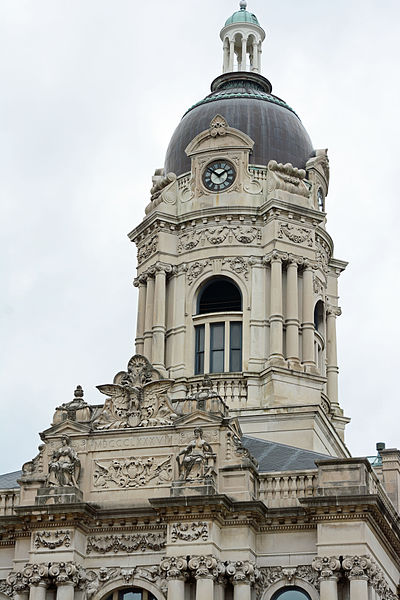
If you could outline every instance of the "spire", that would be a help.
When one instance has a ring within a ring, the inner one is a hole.
[[[223,45],[224,58],[223,63],[223,73],[235,71],[244,71],[256,73],[260,73],[261,69],[261,61],[262,43],[265,38],[265,33],[254,14],[247,11],[247,0],[240,0],[240,10],[235,12],[226,22],[220,34]]]

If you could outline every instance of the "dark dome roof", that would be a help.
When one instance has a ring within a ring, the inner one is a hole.
[[[165,162],[165,173],[172,172],[180,175],[191,170],[191,162],[184,152],[187,145],[201,132],[209,128],[211,120],[218,114],[222,115],[229,125],[247,134],[255,143],[250,159],[251,164],[267,165],[270,160],[275,160],[279,163],[289,163],[298,168],[304,168],[307,161],[314,153],[312,142],[297,115],[284,101],[271,94],[271,84],[263,77],[257,74],[242,72],[220,75],[211,86],[212,93],[189,109],[183,117],[172,137],[167,152]]]

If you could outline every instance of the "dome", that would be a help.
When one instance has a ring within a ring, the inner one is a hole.
[[[241,9],[233,14],[231,17],[229,17],[225,23],[225,27],[232,24],[237,23],[251,23],[255,24],[259,26],[258,20],[256,16],[246,10]]]
[[[218,114],[224,117],[229,126],[246,133],[255,143],[250,158],[250,164],[267,165],[271,159],[284,164],[289,163],[298,168],[304,168],[308,159],[314,155],[313,145],[299,118],[291,107],[282,100],[271,93],[272,89],[269,81],[260,75],[246,72],[234,72],[219,76],[211,86],[212,93],[189,109],[182,118],[172,137],[166,154],[165,165],[165,173],[172,172],[178,176],[191,170],[191,162],[184,151],[187,145],[201,132],[209,128],[211,120]]]

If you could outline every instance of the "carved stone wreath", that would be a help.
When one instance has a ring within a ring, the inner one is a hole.
[[[171,529],[171,541],[175,542],[179,540],[186,541],[195,541],[200,538],[204,541],[208,540],[209,533],[208,526],[207,522],[194,522],[190,524],[186,523],[176,523],[172,524]]]

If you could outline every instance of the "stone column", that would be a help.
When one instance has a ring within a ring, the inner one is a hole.
[[[185,600],[185,579],[187,575],[187,561],[185,557],[166,557],[161,561],[160,566],[161,571],[164,572],[168,583],[168,598],[172,598],[174,600]]]
[[[185,581],[182,579],[168,579],[168,598],[172,598],[174,600],[185,600]]]
[[[196,579],[196,600],[204,600],[207,598],[214,599],[214,581],[212,577],[200,577]]]
[[[152,355],[152,363],[155,369],[165,370],[165,353],[166,313],[166,266],[157,263],[156,267],[153,314],[153,325],[152,332],[153,336]]]
[[[234,594],[233,596],[234,600],[251,600],[251,584],[247,581],[236,581],[238,582],[234,582]]]
[[[227,72],[228,71],[229,63],[229,43],[227,39],[224,40],[223,49],[223,73]]]
[[[146,277],[141,274],[134,282],[134,286],[139,288],[138,289],[137,322],[135,344],[136,354],[144,354],[144,336],[145,322],[146,300]]]
[[[185,275],[187,271],[187,265],[183,264],[176,268],[174,276],[175,283],[174,288],[174,295],[171,301],[173,304],[172,335],[171,346],[171,378],[175,379],[183,376],[185,370],[188,366],[188,357],[185,356],[185,334],[186,330],[185,323],[185,304],[186,300],[185,285]]]
[[[14,596],[13,595],[14,600],[28,600],[30,591],[25,590],[17,590],[19,591],[15,591]]]
[[[216,558],[211,555],[205,556],[194,556],[189,560],[188,565],[196,580],[196,600],[213,599],[214,597],[214,579],[217,573],[218,562]]]
[[[270,329],[270,359],[272,363],[283,363],[283,326],[282,303],[282,256],[278,253],[274,251],[271,256],[271,284]]]
[[[230,41],[229,54],[229,72],[232,72],[234,68],[234,40],[232,40]]]
[[[266,347],[265,336],[265,290],[266,286],[265,279],[266,273],[260,258],[252,257],[248,260],[251,267],[251,288],[250,311],[250,339],[249,358],[248,363],[250,371],[260,371],[264,368]]]
[[[289,255],[287,266],[287,285],[286,308],[287,313],[286,318],[286,357],[290,362],[294,362],[296,364],[288,366],[294,366],[299,365],[299,322],[298,299],[298,259],[292,255]]]
[[[253,58],[252,65],[252,71],[259,72],[258,61],[258,45],[256,41],[254,41],[252,47]]]
[[[29,596],[29,600],[46,600],[46,597],[47,583],[45,580],[41,580],[41,581],[35,584],[31,584],[30,587]]]
[[[338,376],[337,353],[336,322],[336,317],[341,315],[341,309],[338,307],[329,305],[327,308],[327,392],[333,411],[336,412],[339,410],[338,394]]]
[[[226,566],[226,574],[230,579],[234,587],[234,591],[233,600],[251,600],[252,585],[255,581],[256,577],[256,568],[253,562],[245,560],[246,561],[238,561],[230,563]]]
[[[67,582],[63,582],[57,583],[57,587],[56,600],[74,600],[74,583],[70,581],[65,581]]]
[[[350,600],[364,600],[368,599],[368,576],[357,576],[353,577],[349,576],[350,586]]]
[[[302,348],[303,350],[302,361],[308,371],[315,369],[314,348],[314,312],[313,277],[312,267],[309,261],[305,261],[303,272],[303,308],[302,331]]]
[[[320,600],[338,600],[338,584],[339,571],[341,567],[340,560],[336,557],[317,557],[313,560],[312,565],[313,569],[320,573]]]
[[[247,39],[243,37],[242,40],[241,60],[241,69],[242,71],[246,71],[247,48]]]
[[[146,305],[145,314],[144,339],[144,355],[151,363],[152,359],[152,338],[153,316],[154,294],[154,281],[153,274],[149,273],[147,277]]]
[[[343,569],[347,572],[350,583],[350,600],[363,600],[368,599],[368,570],[373,565],[369,556],[355,556],[348,556],[343,559],[342,564]]]

